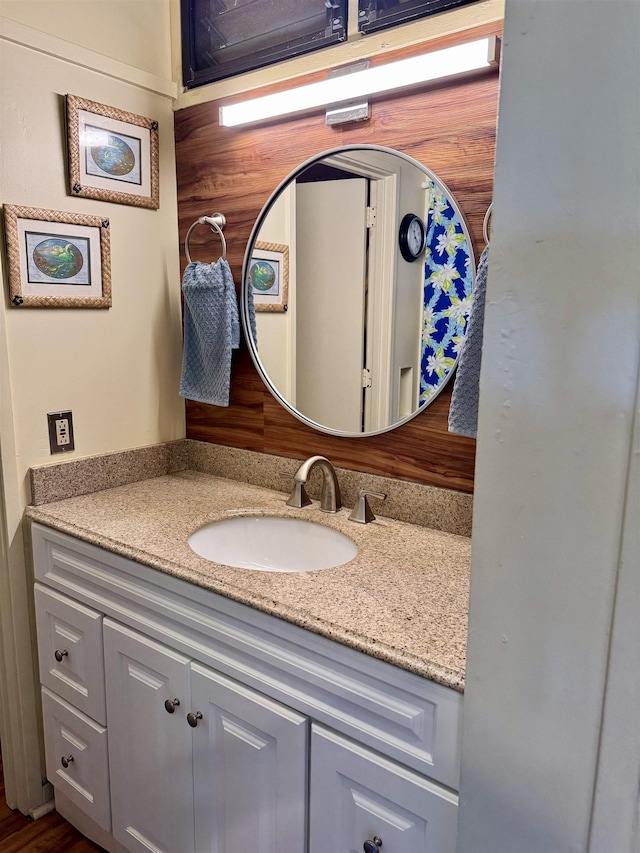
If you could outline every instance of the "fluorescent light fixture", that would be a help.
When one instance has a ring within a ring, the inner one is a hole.
[[[370,95],[401,89],[418,84],[496,65],[498,49],[496,37],[489,37],[346,75],[332,78],[220,108],[220,124],[229,127],[309,110],[331,104],[365,98]]]

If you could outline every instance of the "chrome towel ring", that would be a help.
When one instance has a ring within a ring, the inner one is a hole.
[[[492,212],[493,202],[491,202],[485,214],[483,222],[483,236],[485,244],[489,245],[489,222]]]
[[[220,213],[216,213],[211,216],[203,216],[196,220],[188,229],[185,239],[185,253],[188,263],[191,263],[192,261],[189,251],[189,239],[192,232],[198,225],[209,225],[212,231],[217,232],[220,237],[222,244],[222,258],[226,260],[226,241],[222,230],[226,224],[226,217]]]

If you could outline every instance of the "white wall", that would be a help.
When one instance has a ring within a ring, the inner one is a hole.
[[[459,850],[467,853],[555,853],[586,850],[625,853],[630,849],[589,840],[616,583],[621,551],[637,559],[637,519],[623,527],[626,500],[637,506],[639,482],[627,481],[640,354],[640,5],[632,1],[507,0],[477,456],[468,665],[465,699]],[[638,707],[626,709],[626,725],[618,735],[636,734],[626,745],[632,757],[630,774],[599,776],[619,814],[609,815],[608,826],[625,821],[620,837],[631,837],[638,792]],[[638,697],[638,646],[625,682],[628,695]],[[637,582],[624,588],[636,594],[636,608],[626,608],[628,636],[637,640]],[[609,689],[622,681],[619,670]]]
[[[0,17],[0,202],[107,216],[110,220],[113,307],[108,310],[15,308],[8,305],[5,275],[1,269],[5,296],[0,305],[0,442],[2,489],[0,504],[0,625],[4,668],[2,722],[3,753],[9,802],[27,812],[38,808],[43,800],[30,622],[31,578],[25,564],[22,525],[23,508],[28,501],[28,467],[61,459],[49,455],[46,412],[69,408],[73,411],[76,443],[71,459],[184,437],[184,406],[178,392],[182,340],[172,101],[175,85],[164,76],[169,71],[169,7],[165,1],[80,3],[67,0],[50,3],[2,1],[0,11],[17,18]],[[64,101],[67,92],[158,120],[160,137],[160,209],[155,211],[73,197],[67,194]]]
[[[171,55],[170,0],[64,0],[0,0],[0,11],[3,17],[65,41],[75,46],[80,46],[165,79],[171,80]]]
[[[171,105],[168,100],[120,83],[11,44],[2,46],[2,202],[107,216],[110,220],[113,307],[108,310],[7,309],[6,321],[15,419],[18,424],[17,449],[23,468],[50,461],[46,427],[46,412],[68,407],[74,411],[77,455],[84,456],[179,436],[183,429],[183,408],[177,396],[177,358],[181,344],[176,212]],[[62,101],[66,91],[153,118],[160,122],[160,210],[154,211],[67,196]]]
[[[108,216],[110,224],[113,305],[109,310],[4,308],[20,476],[32,465],[50,462],[45,413],[63,408],[73,409],[77,457],[176,438],[183,434],[183,405],[177,395],[181,333],[172,105],[171,100],[13,43],[3,42],[1,84],[2,158],[0,162],[1,202]],[[67,189],[63,97],[68,92],[159,120],[160,141],[160,209],[156,211],[68,196]]]

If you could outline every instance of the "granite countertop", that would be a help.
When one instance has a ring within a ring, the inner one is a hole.
[[[40,523],[258,609],[462,692],[464,685],[471,543],[469,538],[379,516],[367,526],[348,521],[349,508],[334,515],[319,512],[317,501],[301,510],[287,508],[285,493],[189,470],[28,508],[28,517]],[[280,573],[253,571],[224,566],[197,556],[187,544],[188,536],[207,522],[240,514],[298,517],[338,529],[355,541],[359,552],[353,560],[339,567],[303,573]]]

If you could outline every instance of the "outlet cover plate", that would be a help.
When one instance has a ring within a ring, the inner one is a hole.
[[[72,411],[60,411],[62,412],[47,413],[50,450],[51,454],[69,452],[75,450],[72,416]]]

